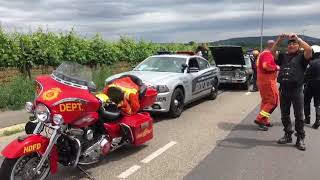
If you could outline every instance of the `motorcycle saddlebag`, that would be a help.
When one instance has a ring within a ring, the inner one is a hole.
[[[131,128],[133,135],[134,140],[133,140],[132,144],[136,146],[138,146],[145,143],[153,138],[153,121],[149,113],[143,112],[142,113],[138,113],[134,115],[128,116],[124,116],[121,122],[127,125]]]

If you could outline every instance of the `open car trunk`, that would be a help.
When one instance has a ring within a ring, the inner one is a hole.
[[[245,65],[245,62],[242,47],[238,46],[213,46],[209,47],[212,54],[214,60],[217,66],[226,65],[230,65],[241,66]]]

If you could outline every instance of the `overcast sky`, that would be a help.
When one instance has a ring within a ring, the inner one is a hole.
[[[27,32],[31,30],[35,30],[40,26],[51,31],[57,32],[69,30],[73,27],[76,31],[85,36],[91,36],[98,32],[102,34],[105,39],[113,40],[118,39],[120,35],[125,35],[157,42],[167,42],[212,41],[225,39],[234,37],[255,36],[260,36],[262,0],[145,0],[0,0],[0,20],[1,24],[6,30],[11,31]],[[285,32],[295,32],[316,37],[320,37],[320,1],[316,0],[265,0],[265,35],[273,35]]]

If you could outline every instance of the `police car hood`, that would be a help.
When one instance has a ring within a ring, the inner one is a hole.
[[[241,47],[239,46],[213,46],[209,47],[216,65],[245,65],[245,63],[243,51]]]
[[[182,73],[163,72],[144,71],[128,71],[130,72],[126,72],[114,75],[108,78],[106,81],[109,81],[119,77],[123,75],[134,75],[141,79],[145,84],[150,85],[163,85],[170,81],[174,79],[176,79],[182,75],[184,74]]]

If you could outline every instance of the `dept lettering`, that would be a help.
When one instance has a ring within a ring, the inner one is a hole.
[[[64,104],[60,104],[59,107],[60,112],[69,112],[80,111],[84,111],[83,105],[80,103],[66,103]]]

